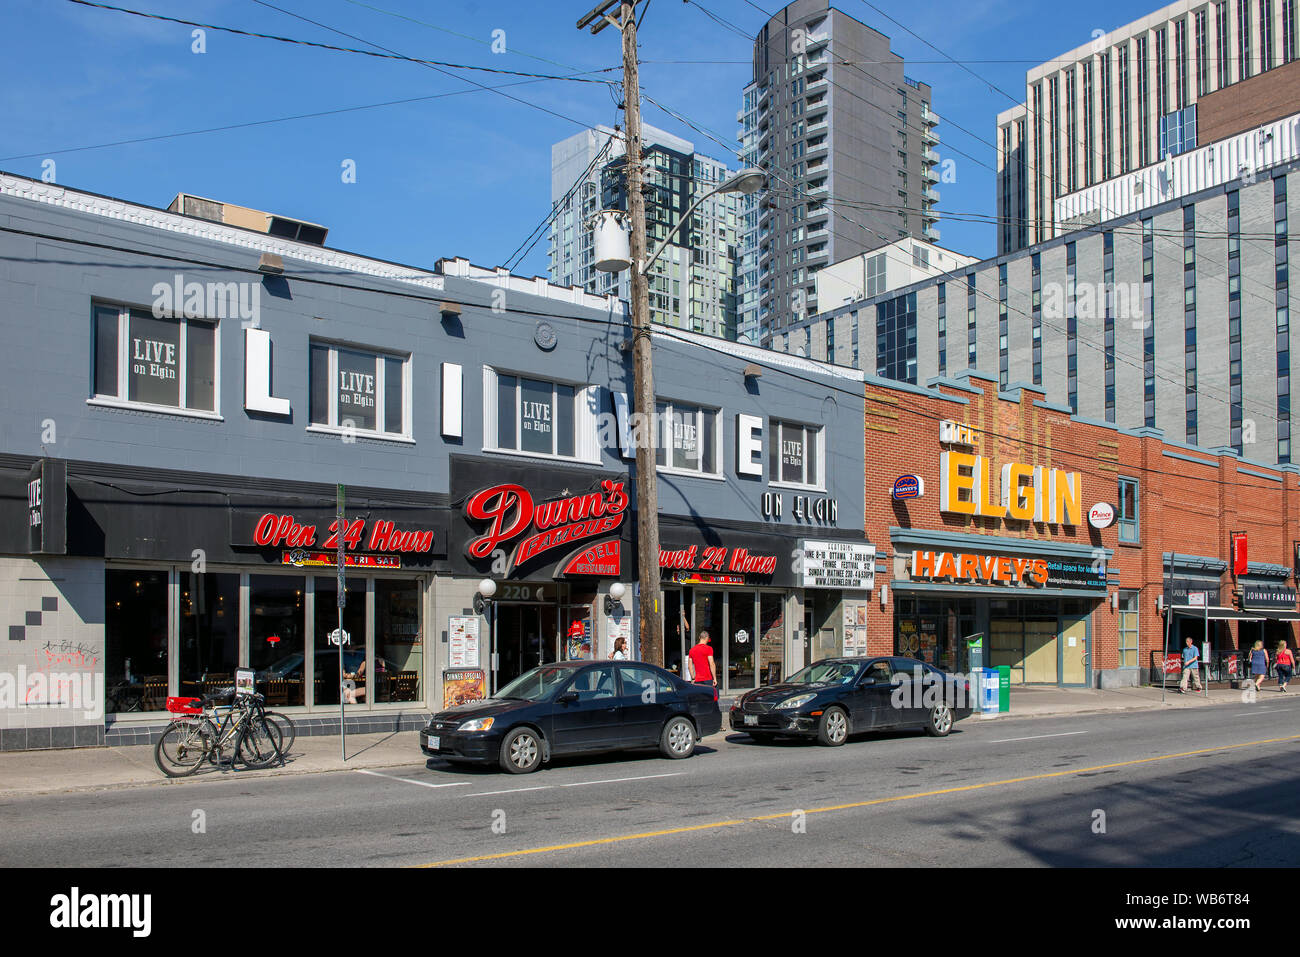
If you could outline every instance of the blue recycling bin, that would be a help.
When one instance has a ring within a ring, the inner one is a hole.
[[[980,709],[982,714],[999,714],[999,672],[997,668],[981,668],[980,695]]]

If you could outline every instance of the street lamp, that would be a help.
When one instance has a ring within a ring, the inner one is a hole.
[[[610,586],[608,595],[605,597],[604,606],[605,615],[612,617],[616,606],[619,605],[626,592],[625,586],[620,582],[615,582]]]
[[[489,694],[494,694],[496,690],[498,663],[498,656],[495,643],[496,602],[492,599],[498,589],[495,581],[488,579],[482,579],[478,586],[474,601],[475,608],[477,612],[489,618],[489,660],[491,675],[491,681]]]

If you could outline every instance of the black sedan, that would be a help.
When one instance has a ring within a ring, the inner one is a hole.
[[[731,729],[747,733],[760,743],[778,736],[811,737],[828,746],[841,746],[853,733],[898,728],[924,728],[931,736],[946,736],[956,721],[969,716],[972,710],[971,694],[967,680],[949,675],[930,665],[908,658],[828,658],[808,666],[783,682],[749,692],[734,701],[730,713]]]
[[[604,662],[576,661],[549,664],[530,670],[491,697],[437,713],[419,736],[424,755],[465,762],[498,763],[506,772],[527,774],[557,755],[637,749],[657,746],[665,757],[676,759],[690,757],[699,738],[721,731],[722,720],[715,688],[685,681],[658,667],[641,662]]]

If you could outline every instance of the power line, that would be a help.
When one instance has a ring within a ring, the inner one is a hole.
[[[263,39],[333,51],[385,59],[409,62],[427,66],[435,66],[540,79],[567,80],[578,82],[601,83],[610,81],[586,80],[571,76],[550,75],[517,71],[444,61],[409,57],[389,51],[381,53],[229,27],[155,14],[88,0],[67,0],[78,5],[129,14],[138,17],[190,26],[252,38]],[[612,67],[585,72],[612,72],[618,68]],[[275,6],[281,12],[297,16]]]
[[[544,233],[546,228],[554,221],[560,210],[578,190],[609,150],[616,138],[622,138],[615,134],[611,134],[593,159],[562,198],[554,203],[551,210],[535,228],[526,236],[524,240],[505,261],[506,267],[512,269],[517,267],[528,255]],[[528,248],[523,249],[526,243]]]
[[[214,127],[145,136],[108,142],[1,157],[0,162],[35,158],[171,139],[321,117],[426,101],[481,92],[474,89],[465,89],[361,105],[223,125]],[[546,81],[542,79],[530,79],[501,84],[501,87],[525,85]]]

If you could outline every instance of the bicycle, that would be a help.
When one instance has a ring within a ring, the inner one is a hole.
[[[168,697],[166,709],[176,715],[157,741],[154,751],[155,761],[162,772],[171,778],[192,775],[207,759],[217,765],[223,764],[226,745],[233,745],[230,766],[237,761],[250,770],[267,768],[282,758],[280,726],[261,715],[262,695],[241,695],[231,704],[223,704],[219,709],[225,713],[218,716],[218,702],[228,702],[233,693],[233,689],[224,694],[207,696],[202,699]]]

